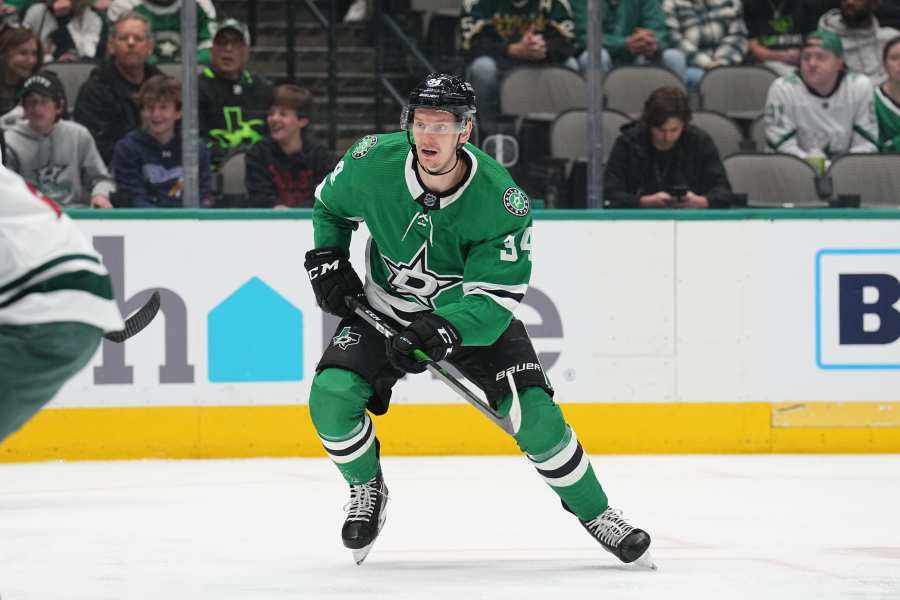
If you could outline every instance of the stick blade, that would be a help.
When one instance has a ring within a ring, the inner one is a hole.
[[[117,343],[121,343],[134,336],[142,330],[154,319],[158,312],[160,307],[160,296],[158,291],[154,291],[147,303],[143,306],[125,321],[125,328],[120,331],[111,332],[104,334],[104,338]]]

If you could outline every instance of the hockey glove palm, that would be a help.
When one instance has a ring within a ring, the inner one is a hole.
[[[304,266],[310,279],[318,306],[324,311],[343,318],[353,314],[352,310],[346,306],[344,299],[347,296],[355,296],[363,294],[363,285],[344,252],[340,248],[334,247],[312,249],[306,253]]]
[[[461,338],[455,327],[447,320],[437,315],[429,313],[420,317],[387,341],[387,353],[390,363],[399,370],[410,373],[420,373],[426,370],[426,364],[417,360],[412,355],[413,351],[417,349],[422,350],[431,360],[436,361],[445,360],[461,343]]]

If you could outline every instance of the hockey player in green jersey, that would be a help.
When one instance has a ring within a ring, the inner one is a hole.
[[[325,449],[351,488],[341,537],[358,564],[364,560],[384,523],[388,494],[379,462],[379,445],[369,413],[386,413],[394,383],[404,374],[424,372],[426,366],[411,356],[419,349],[434,361],[446,360],[482,389],[490,403],[500,414],[513,416],[513,438],[546,482],[593,537],[625,563],[644,557],[651,541],[647,533],[628,524],[609,504],[583,449],[562,414],[522,322],[513,314],[526,292],[531,272],[532,221],[528,198],[498,163],[467,142],[472,132],[475,98],[471,85],[454,75],[430,74],[411,92],[401,120],[404,132],[366,136],[353,146],[317,189],[313,217],[315,248],[306,254],[305,266],[320,308],[343,318],[318,365],[309,400],[312,420]],[[400,332],[388,341],[346,306],[344,299],[364,294],[367,303],[396,323]],[[361,221],[369,228],[365,287],[347,259],[351,235]]]

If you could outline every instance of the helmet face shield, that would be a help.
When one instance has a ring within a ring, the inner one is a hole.
[[[422,121],[416,121],[415,116],[415,111],[417,107],[408,105],[403,108],[401,115],[401,128],[415,134],[459,134],[465,131],[470,118],[468,114],[462,114],[452,111],[447,111],[426,106],[418,107],[440,111],[453,116],[453,121],[442,121],[434,123],[426,123]]]

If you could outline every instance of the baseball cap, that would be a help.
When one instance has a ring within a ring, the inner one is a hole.
[[[240,33],[247,46],[251,46],[251,40],[249,30],[245,24],[234,18],[228,18],[217,24],[216,32],[216,36],[221,32],[228,29],[234,30]]]
[[[804,43],[804,47],[819,47],[829,51],[839,58],[843,57],[843,45],[839,36],[831,31],[817,30],[807,35]]]
[[[65,90],[61,82],[54,73],[46,71],[42,71],[28,78],[24,83],[19,94],[20,100],[31,93],[37,93],[55,100],[66,100]]]

